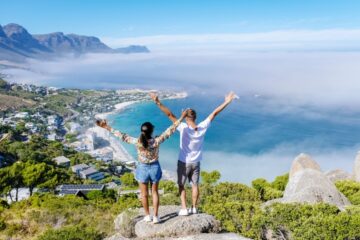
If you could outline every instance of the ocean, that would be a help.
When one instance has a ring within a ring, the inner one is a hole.
[[[256,96],[247,96],[235,101],[216,117],[206,135],[204,146],[204,157],[201,163],[202,169],[207,171],[218,170],[221,174],[221,181],[230,181],[248,184],[256,178],[264,178],[270,181],[277,176],[288,172],[294,158],[301,153],[306,153],[319,163],[323,171],[333,170],[338,168],[351,172],[354,160],[360,145],[360,128],[359,115],[340,110],[324,111],[304,106],[300,108],[287,108],[271,105],[269,99]],[[140,125],[147,120],[155,124],[155,135],[161,134],[172,122],[151,102],[142,102],[130,106],[123,111],[109,116],[109,122],[115,128],[134,136],[138,136],[140,132]],[[218,97],[202,95],[197,96],[191,95],[184,99],[167,100],[163,101],[178,117],[182,109],[190,107],[196,110],[198,114],[198,122],[204,119],[224,100]],[[160,147],[160,161],[163,168],[172,171],[176,171],[176,165],[178,156],[179,134],[176,133]],[[123,143],[124,147],[136,158],[135,147]]]

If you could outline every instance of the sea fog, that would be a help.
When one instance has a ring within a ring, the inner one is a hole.
[[[131,55],[113,54],[90,54],[75,58],[61,59],[47,62],[30,60],[25,68],[2,70],[14,81],[62,87],[109,89],[140,88],[150,89],[185,90],[191,95],[188,99],[168,101],[169,105],[177,112],[188,106],[192,106],[199,111],[200,120],[221,102],[224,95],[229,91],[234,91],[240,96],[240,100],[235,102],[216,119],[209,133],[206,143],[204,169],[219,169],[222,173],[223,179],[248,183],[256,177],[264,177],[270,180],[277,175],[287,172],[294,157],[301,152],[308,152],[325,170],[341,168],[350,172],[356,154],[359,149],[360,129],[359,117],[360,91],[360,54],[359,49],[360,32],[348,30],[330,30],[326,31],[295,31],[254,34],[195,36],[165,36],[128,39],[107,39],[108,43],[115,47],[130,43],[147,45],[152,53]],[[136,135],[137,127],[144,119],[154,121],[159,131],[165,129],[168,122],[154,106],[145,104],[134,107],[115,117],[114,125]],[[172,161],[176,161],[178,139],[174,137],[161,149],[162,159],[174,159],[164,161],[164,165],[169,168],[174,168]]]

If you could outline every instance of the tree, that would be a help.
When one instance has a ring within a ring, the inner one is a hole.
[[[209,172],[209,173],[205,171],[201,171],[201,175],[202,181],[203,183],[212,185],[216,183],[217,183],[217,182],[221,177],[221,175],[219,171],[215,170],[216,171]]]
[[[24,186],[24,184],[22,172],[24,168],[24,164],[21,162],[17,162],[11,166],[10,169],[9,173],[10,175],[10,186],[15,189],[16,193],[15,194],[15,201],[18,201],[18,189]]]
[[[133,173],[127,173],[123,174],[120,178],[122,184],[127,187],[135,187],[137,186],[137,182],[135,178]]]

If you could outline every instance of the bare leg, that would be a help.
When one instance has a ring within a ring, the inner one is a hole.
[[[139,183],[139,186],[141,194],[141,200],[143,207],[145,211],[145,215],[149,215],[150,214],[149,212],[148,195],[148,184],[146,183]]]
[[[152,186],[152,196],[153,202],[154,216],[158,216],[159,200],[158,187],[159,183],[153,183]]]
[[[199,196],[199,186],[197,184],[193,184],[192,187],[192,207],[195,207],[196,208],[198,202]]]
[[[186,209],[186,193],[184,185],[179,185],[179,193],[181,201],[182,209]]]

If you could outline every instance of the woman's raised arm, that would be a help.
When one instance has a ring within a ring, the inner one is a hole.
[[[132,137],[125,133],[123,133],[110,127],[107,122],[106,120],[97,120],[96,123],[96,125],[105,129],[112,133],[115,137],[119,138],[122,141],[131,144],[137,144],[138,140],[137,138]]]

